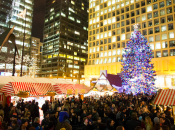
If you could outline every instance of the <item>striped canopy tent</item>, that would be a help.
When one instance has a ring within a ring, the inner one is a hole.
[[[58,83],[54,85],[53,84],[54,90],[55,90],[57,94],[67,94],[67,90],[72,90],[72,94],[76,93],[75,92],[74,87],[76,85],[72,84],[62,84]]]
[[[74,88],[76,92],[76,89],[79,94],[83,94],[87,93],[91,90],[92,90],[93,87],[87,87],[83,84],[75,84]]]
[[[51,84],[49,83],[39,83],[23,82],[9,82],[9,83],[5,85],[5,86],[1,88],[0,92],[5,94],[7,96],[12,96],[16,95],[21,91],[25,91],[30,92],[30,95],[33,96],[40,96],[45,95],[48,91],[52,91],[55,89],[53,89]]]
[[[93,88],[91,87],[86,87],[85,85],[81,84],[62,84],[58,83],[54,85],[53,84],[54,90],[55,90],[57,94],[67,94],[68,90],[72,90],[72,94],[76,94],[76,90],[78,94],[82,94],[87,93]]]
[[[159,91],[156,96],[153,102],[153,104],[160,105],[171,106],[175,106],[175,89],[163,89],[159,90]]]
[[[52,92],[55,91],[51,83],[33,83],[34,85],[34,87],[38,95],[44,95],[48,92]]]

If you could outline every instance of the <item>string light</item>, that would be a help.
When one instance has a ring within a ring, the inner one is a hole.
[[[153,64],[150,64],[150,62],[152,58],[152,51],[149,44],[147,40],[138,30],[138,24],[135,24],[134,27],[134,31],[132,35],[131,36],[130,41],[127,42],[126,48],[124,48],[123,58],[122,63],[123,68],[122,69],[122,76],[121,74],[122,81],[122,85],[125,90],[126,93],[128,94],[133,93],[134,95],[139,93],[150,94],[156,92],[156,88],[154,87],[155,77],[154,79],[155,73],[155,72],[153,69]]]

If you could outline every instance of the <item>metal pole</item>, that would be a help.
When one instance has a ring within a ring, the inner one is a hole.
[[[16,55],[16,51],[17,49],[15,45],[15,50],[13,63],[13,69],[12,76],[15,76],[15,63]]]
[[[21,72],[20,76],[22,77],[22,73],[23,61],[24,49],[25,36],[25,32],[26,24],[26,18],[27,14],[27,10],[26,8],[25,20],[24,33],[23,39],[23,43],[22,54],[21,67]]]

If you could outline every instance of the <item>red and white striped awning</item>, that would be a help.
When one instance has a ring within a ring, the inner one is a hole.
[[[85,93],[87,93],[93,88],[91,87],[86,87],[85,85],[81,84],[75,84],[74,89],[78,89],[78,93],[81,94],[81,90],[84,89],[85,91]]]
[[[10,96],[14,94],[14,90],[10,81],[9,83],[2,87],[0,91],[1,92],[5,94],[6,96]]]
[[[26,91],[30,92],[30,95],[33,96],[40,96],[44,95],[49,91],[54,91],[54,88],[53,88],[51,83],[39,83],[23,82],[9,82],[9,83],[5,85],[5,86],[1,88],[0,92],[4,93],[6,96],[10,96],[15,95],[19,93],[19,91]]]
[[[175,89],[161,89],[158,93],[156,97],[155,96],[154,104],[159,105],[174,106],[175,106]]]
[[[38,94],[39,95],[43,95],[47,93],[49,91],[54,91],[54,89],[51,83],[34,83],[34,87],[36,91]]]
[[[72,89],[72,94],[75,94],[75,90],[78,89],[78,93],[81,94],[81,90],[84,89],[86,94],[87,93],[93,88],[91,87],[86,87],[85,85],[79,84],[60,84],[56,83],[58,84],[53,85],[54,89],[55,90],[57,94],[66,94],[68,89]]]
[[[72,90],[72,94],[74,94],[75,93],[74,88],[75,85],[73,84],[62,84],[56,83],[58,84],[53,85],[54,89],[55,90],[57,94],[67,94],[67,90],[70,89]]]

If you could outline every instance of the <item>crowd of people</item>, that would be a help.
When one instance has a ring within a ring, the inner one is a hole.
[[[113,94],[115,95],[100,97],[99,99],[95,99],[92,97],[85,97],[84,99],[72,97],[73,98],[66,98],[61,100],[56,100],[51,102],[47,101],[43,104],[42,108],[44,115],[44,119],[40,121],[40,116],[38,102],[33,101],[29,102],[19,101],[15,107],[11,103],[9,107],[6,103],[4,108],[0,104],[0,130],[62,130],[175,130],[174,119],[172,116],[172,109],[169,107],[165,107],[162,109],[161,107],[152,105],[152,101],[154,98],[154,94],[153,96],[143,95],[139,95],[135,96],[122,94]]]

